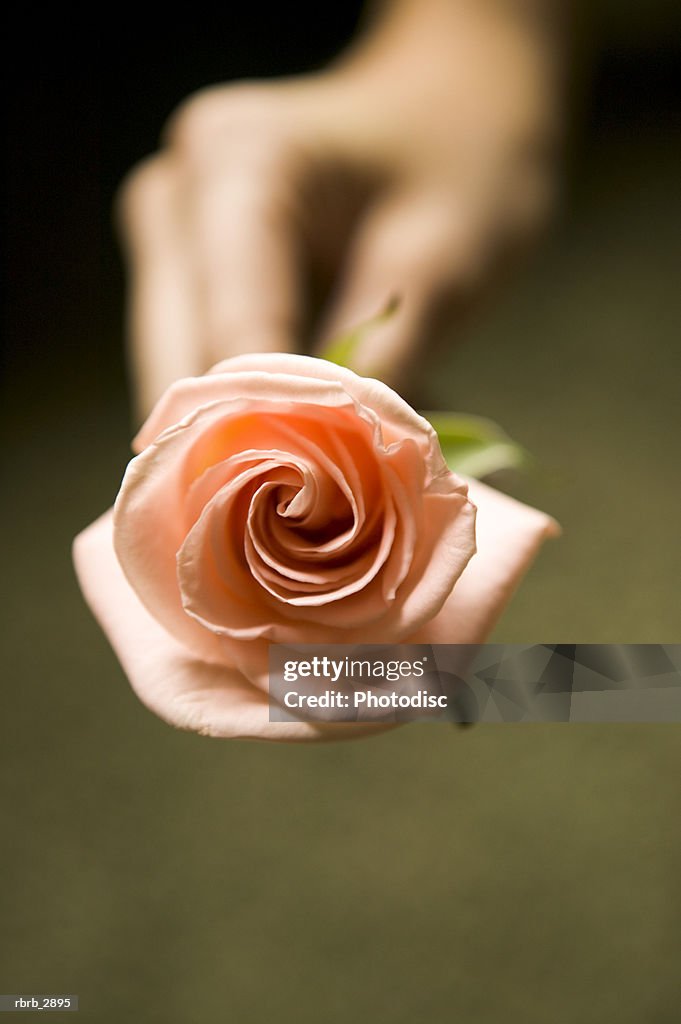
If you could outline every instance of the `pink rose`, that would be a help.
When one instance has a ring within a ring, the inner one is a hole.
[[[378,726],[349,724],[269,723],[267,647],[273,643],[478,643],[484,639],[544,537],[555,529],[552,519],[480,484],[469,485],[478,510],[476,555],[476,508],[469,498],[469,486],[447,469],[434,429],[386,385],[321,360],[295,354],[242,355],[219,364],[206,376],[178,381],[164,394],[135,440],[137,455],[127,469],[115,507],[76,538],[74,559],[83,591],[141,699],[168,722],[212,735],[291,740],[355,736]]]

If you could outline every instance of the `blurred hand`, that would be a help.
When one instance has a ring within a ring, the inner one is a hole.
[[[533,4],[499,0],[395,0],[374,28],[335,68],[304,78],[213,87],[190,98],[169,121],[163,150],[135,169],[121,188],[120,216],[130,272],[130,333],[138,412],[143,416],[174,378],[200,373],[219,359],[242,352],[307,349],[319,353],[333,336],[376,314],[392,295],[401,297],[399,313],[369,336],[356,353],[353,367],[399,387],[443,323],[449,329],[510,253],[532,236],[545,215],[552,192],[552,151],[556,125],[553,51]]]

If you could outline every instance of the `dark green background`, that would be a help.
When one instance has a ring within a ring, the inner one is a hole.
[[[221,742],[173,731],[141,708],[77,591],[70,564],[70,538],[112,501],[126,460],[129,431],[120,352],[118,273],[108,232],[100,239],[96,217],[128,152],[122,141],[92,131],[115,92],[115,77],[106,66],[100,101],[74,88],[93,146],[60,133],[45,114],[49,167],[38,167],[39,144],[16,146],[15,199],[26,207],[23,233],[13,224],[15,304],[10,310],[11,374],[4,398],[3,563],[1,767],[0,992],[80,993],[83,1019],[116,1022],[431,1022],[554,1024],[663,1024],[678,1019],[680,893],[679,728],[672,726],[413,726],[364,743],[309,748]],[[642,29],[613,22],[611,47],[595,74],[594,113],[575,144],[563,213],[534,263],[476,324],[429,381],[433,403],[492,416],[538,457],[534,473],[500,481],[512,493],[555,514],[565,534],[546,548],[494,634],[499,641],[679,642],[679,377],[679,202],[666,69],[671,58],[662,3],[659,30],[641,44]],[[157,117],[152,103],[136,119]],[[35,77],[23,81],[34,101]]]

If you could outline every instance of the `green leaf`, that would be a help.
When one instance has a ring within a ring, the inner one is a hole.
[[[392,296],[381,311],[366,321],[352,328],[338,337],[330,341],[321,354],[323,358],[338,365],[351,369],[352,359],[360,343],[378,327],[390,320],[399,308],[400,300],[398,296]]]
[[[462,475],[475,478],[482,478],[503,469],[526,467],[531,460],[529,454],[509,437],[496,423],[486,418],[468,414],[440,412],[423,412],[423,416],[430,421],[437,433],[446,462],[451,470]]]

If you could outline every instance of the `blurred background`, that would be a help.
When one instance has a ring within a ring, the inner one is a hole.
[[[5,199],[6,339],[3,393],[3,558],[1,763],[0,992],[78,993],[87,1020],[288,1022],[425,1021],[658,1024],[677,1020],[680,919],[679,729],[672,726],[415,726],[367,743],[301,749],[214,741],[171,730],[140,706],[78,593],[70,563],[71,537],[111,503],[129,455],[130,420],[123,353],[123,275],[109,214],[116,186],[129,167],[156,147],[159,128],[182,97],[214,81],[294,73],[323,65],[353,35],[361,5],[328,3],[315,21],[237,4],[217,15],[197,8],[145,31],[121,8],[103,31],[82,14],[74,24],[53,13],[13,27],[4,59],[10,145]],[[681,52],[681,10],[676,3],[597,0],[583,20],[578,94],[561,212],[530,266],[484,311],[426,383],[432,404],[492,416],[538,458],[535,471],[499,481],[505,490],[556,515],[565,535],[545,549],[494,634],[506,642],[679,642],[680,354],[678,95],[673,86]]]

